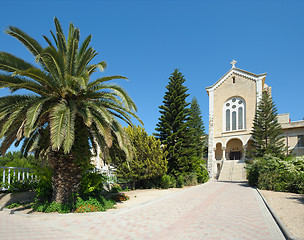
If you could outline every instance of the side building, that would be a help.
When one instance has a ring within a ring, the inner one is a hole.
[[[218,176],[225,161],[233,161],[244,162],[246,158],[246,153],[252,149],[252,140],[251,133],[256,110],[262,95],[262,91],[268,91],[271,95],[271,88],[265,82],[267,74],[255,74],[235,67],[236,61],[233,60],[231,69],[214,84],[206,89],[209,96],[209,128],[208,151],[208,170],[214,178]],[[282,114],[277,117],[281,124],[286,145],[289,151],[297,155],[304,155],[304,121],[290,122],[289,118],[289,114]]]

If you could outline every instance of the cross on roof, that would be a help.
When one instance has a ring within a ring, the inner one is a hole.
[[[235,68],[235,64],[238,62],[234,60],[230,63],[232,66],[232,68]]]

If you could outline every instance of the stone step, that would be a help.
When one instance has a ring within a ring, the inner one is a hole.
[[[218,180],[221,181],[245,181],[246,179],[246,170],[245,168],[246,164],[242,162],[240,162],[228,160],[229,161],[224,161],[220,174]]]

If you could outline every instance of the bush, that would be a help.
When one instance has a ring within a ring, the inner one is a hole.
[[[109,192],[114,193],[118,193],[122,191],[122,187],[118,184],[116,183],[111,187],[111,191]]]
[[[182,188],[184,185],[184,179],[183,175],[179,175],[177,179],[176,185],[178,186],[176,187]]]
[[[67,213],[71,212],[71,206],[67,204],[62,204],[54,202],[48,203],[50,202],[38,202],[40,203],[36,203],[33,207],[34,210],[38,212],[43,212],[47,213],[54,212],[63,213]]]
[[[197,168],[196,167],[197,182],[199,183],[203,183],[208,181],[209,177],[208,170],[207,170],[205,162],[202,163],[201,162]]]
[[[197,174],[195,172],[191,172],[184,176],[184,182],[186,186],[192,186],[197,185],[198,181],[197,183]]]
[[[37,186],[35,190],[36,194],[36,200],[40,202],[50,201],[52,196],[53,191],[52,186],[52,169],[48,167],[44,167],[42,168],[37,168],[36,171],[38,178]]]
[[[160,183],[160,187],[166,189],[176,187],[176,180],[174,176],[165,174],[165,175],[162,176]]]
[[[78,213],[91,212],[101,211],[105,211],[108,209],[113,207],[116,202],[115,201],[111,199],[107,200],[103,197],[99,196],[100,197],[89,197],[86,199],[82,199],[84,198],[77,197],[75,204],[62,204],[54,202],[37,202],[33,207],[34,210],[38,212],[42,212],[49,213],[51,212],[66,213],[74,212]]]
[[[287,157],[283,159],[278,158],[271,155],[265,155],[264,157],[260,158],[254,160],[252,164],[247,164],[247,170],[248,180],[250,185],[263,189],[277,191],[287,191],[297,193],[304,193],[304,157]]]
[[[82,212],[86,212],[105,211],[113,207],[116,202],[114,200],[110,199],[108,200],[101,196],[97,197],[90,197],[87,199],[85,199],[85,200],[79,197],[77,198],[76,205],[75,203],[76,208],[75,212],[79,212],[78,213]]]
[[[105,177],[101,174],[95,173],[88,170],[84,170],[82,174],[82,178],[79,192],[80,196],[96,196],[100,195],[103,190],[103,182],[107,181],[106,180]]]
[[[10,184],[9,187],[8,192],[19,192],[32,191],[36,189],[37,187],[37,181],[33,180],[34,179],[29,179],[19,180],[19,181],[14,179]]]

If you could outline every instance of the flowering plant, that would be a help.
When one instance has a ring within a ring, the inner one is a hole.
[[[117,202],[120,202],[125,201],[129,199],[129,196],[128,196],[123,193],[120,193],[115,195],[111,198]]]

